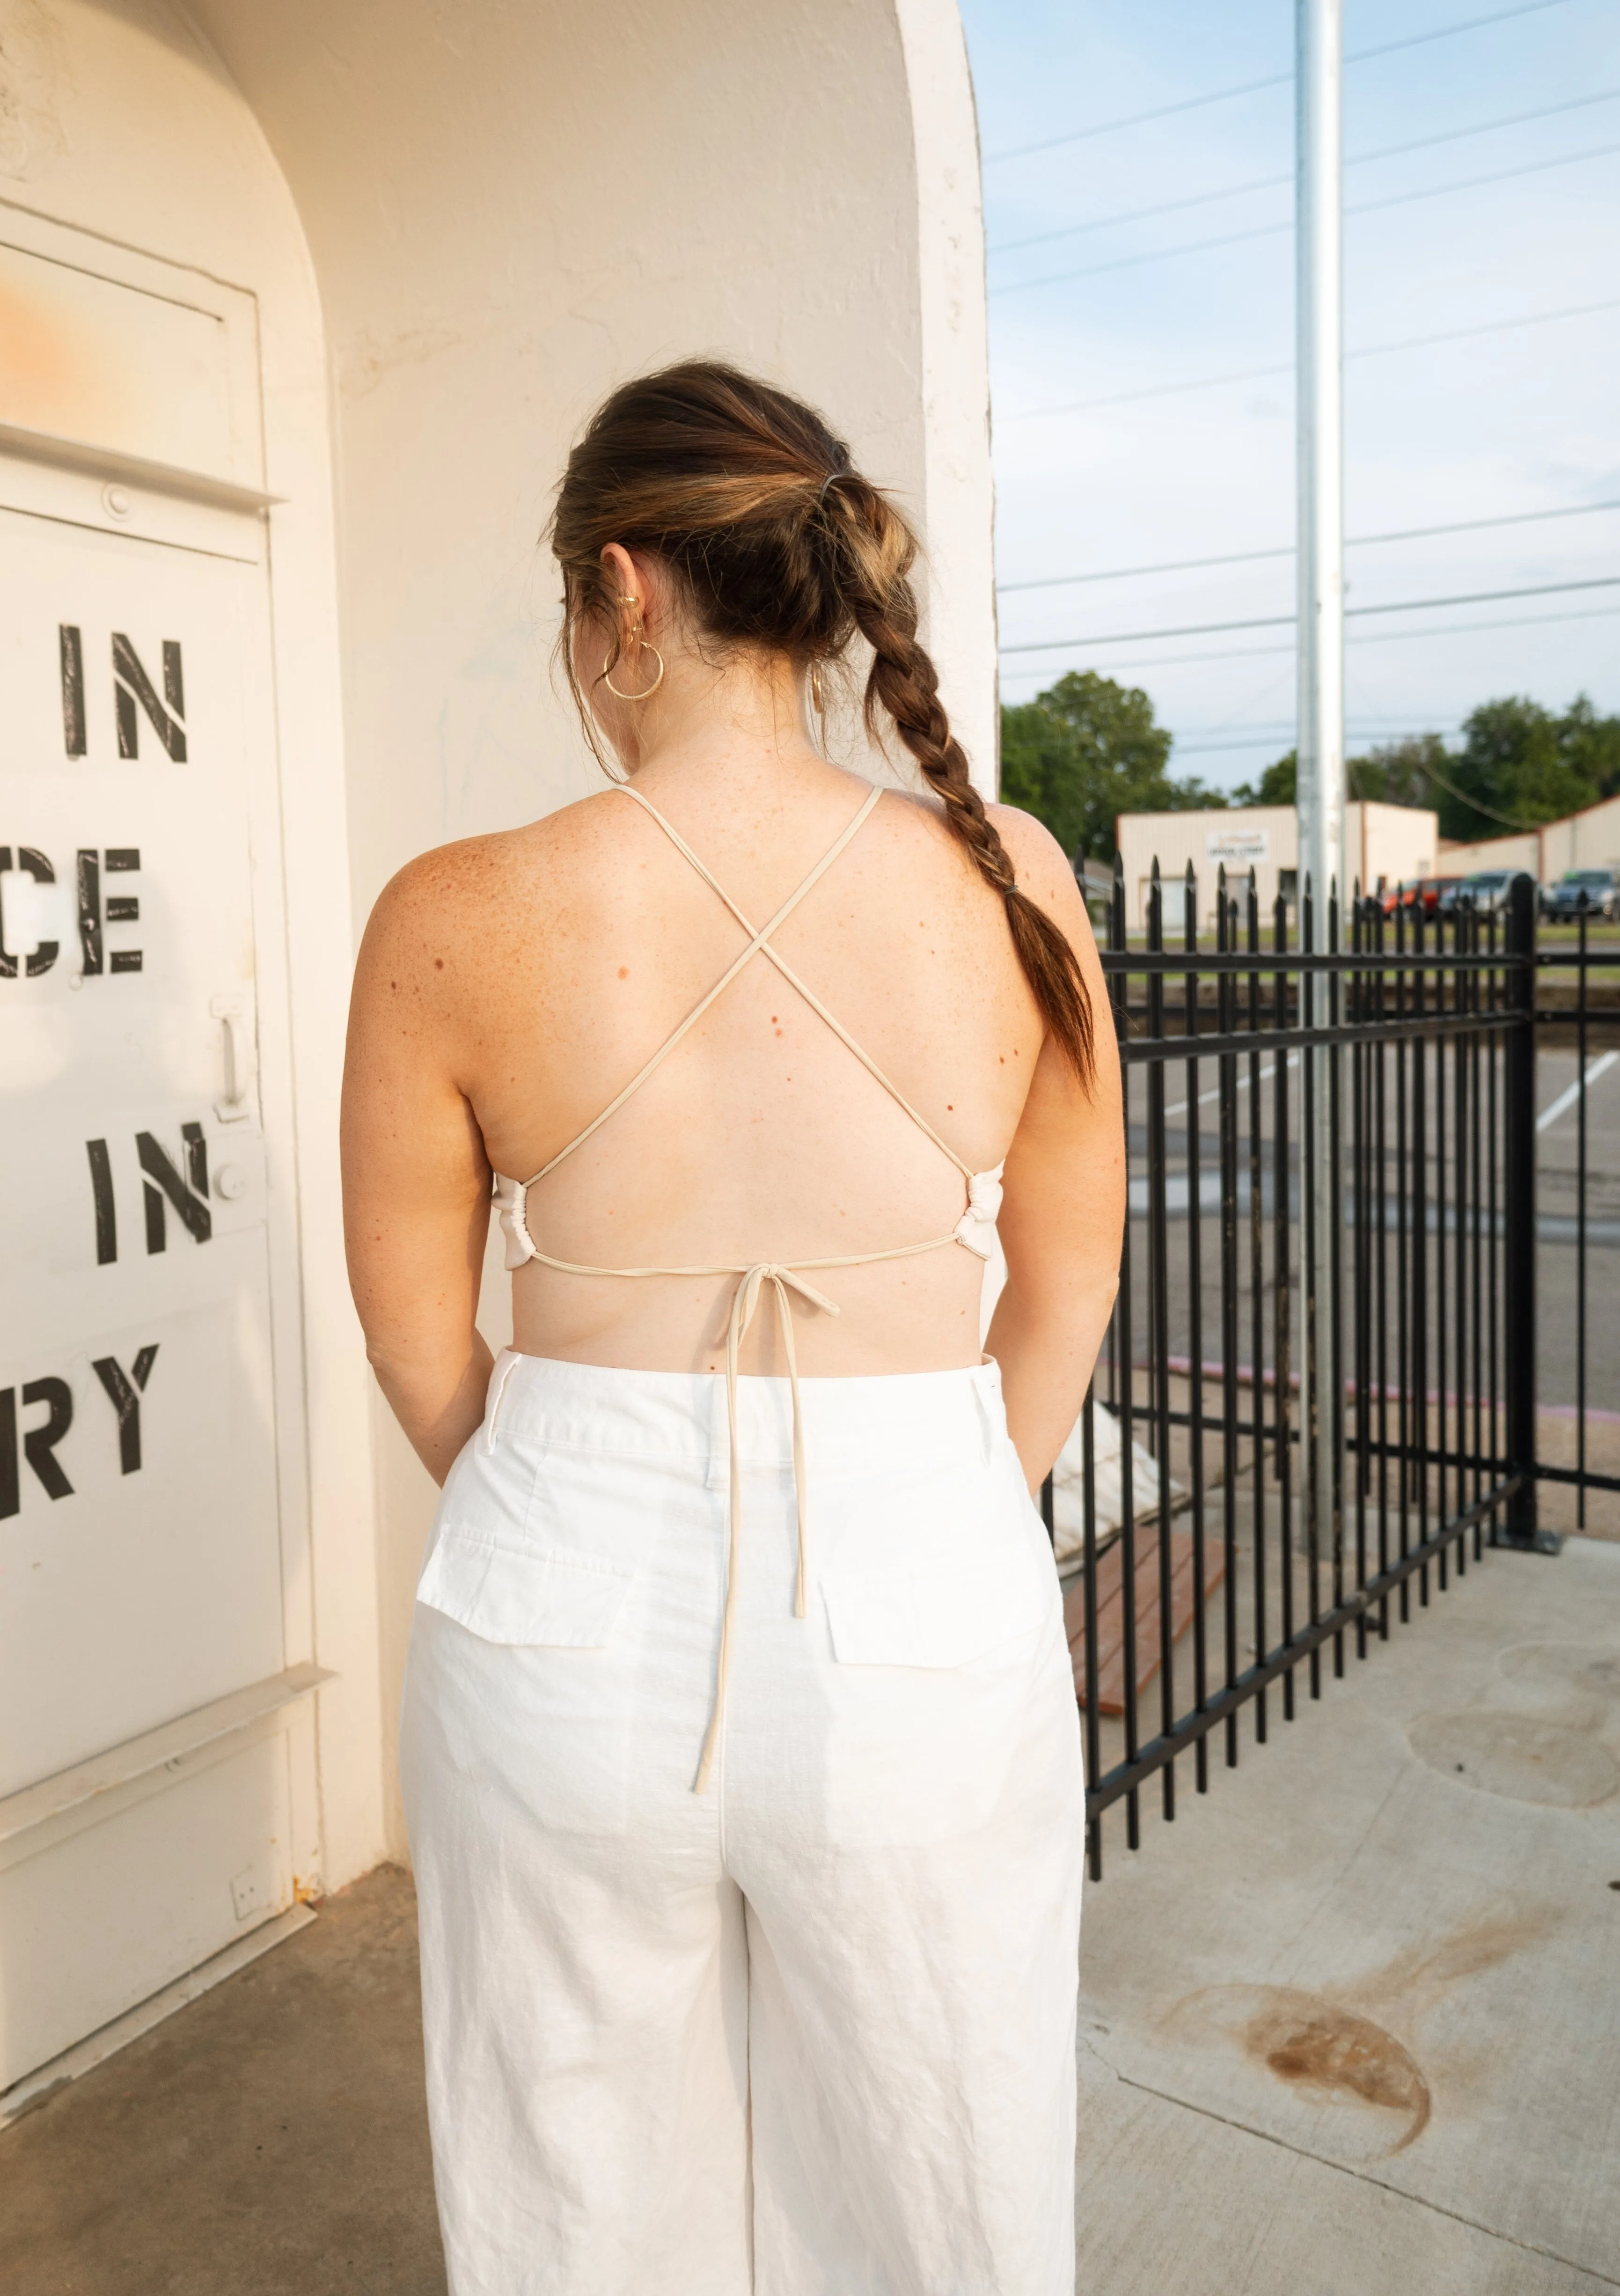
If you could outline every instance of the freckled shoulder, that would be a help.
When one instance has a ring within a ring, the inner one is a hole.
[[[983,896],[994,899],[972,860],[953,833],[942,802],[930,791],[886,790],[877,818],[883,823],[891,835],[941,886],[947,885],[966,902],[969,912],[977,910]]]
[[[401,950],[446,939],[462,950],[484,950],[505,939],[517,921],[531,922],[537,909],[552,915],[576,889],[589,883],[612,840],[621,801],[602,791],[520,827],[463,840],[430,849],[405,865],[385,887],[373,909],[366,938]]]

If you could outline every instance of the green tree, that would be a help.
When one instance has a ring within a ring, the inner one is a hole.
[[[1196,777],[1174,778],[1167,772],[1173,735],[1155,722],[1151,701],[1146,693],[1087,671],[1067,674],[1031,702],[1002,708],[1001,797],[1041,819],[1071,857],[1110,860],[1115,849],[1115,819],[1120,813],[1224,807],[1225,794],[1206,788]]]
[[[1465,723],[1463,748],[1448,760],[1448,787],[1439,791],[1440,833],[1454,840],[1477,840],[1499,834],[1505,824],[1526,827],[1576,811],[1588,797],[1583,777],[1570,773],[1560,759],[1558,721],[1551,711],[1526,697],[1510,697],[1479,705]]]
[[[1375,748],[1369,753],[1346,759],[1346,792],[1350,799],[1427,808],[1436,803],[1436,788],[1431,778],[1431,768],[1443,767],[1447,755],[1441,736],[1429,734]],[[1234,805],[1291,805],[1297,803],[1297,753],[1293,750],[1263,771],[1256,783],[1240,785],[1231,794]]]
[[[1291,749],[1285,756],[1263,770],[1256,783],[1240,784],[1232,791],[1231,802],[1237,806],[1288,806],[1297,803],[1297,752]]]
[[[1446,757],[1444,779],[1437,794],[1441,833],[1453,840],[1475,840],[1501,833],[1504,827],[1531,827],[1566,816],[1620,789],[1620,718],[1600,718],[1587,696],[1581,694],[1561,716],[1525,696],[1511,696],[1481,704],[1464,723],[1462,748]]]
[[[1436,806],[1441,789],[1436,775],[1445,769],[1447,754],[1442,736],[1430,733],[1378,746],[1364,755],[1346,760],[1347,793],[1352,799],[1425,808]]]
[[[1620,716],[1599,717],[1589,697],[1580,693],[1560,722],[1560,742],[1566,758],[1593,787],[1597,797],[1590,802],[1620,794]]]

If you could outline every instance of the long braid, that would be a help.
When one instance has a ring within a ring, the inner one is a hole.
[[[873,652],[864,704],[869,730],[886,710],[942,804],[950,831],[1003,902],[1015,950],[1050,1034],[1085,1084],[1093,1070],[1092,1012],[1076,955],[1060,929],[1017,887],[1012,862],[982,803],[939,699],[936,668],[917,639],[918,607],[909,578],[918,545],[905,518],[851,466],[848,450],[812,407],[716,361],[688,361],[624,384],[605,401],[570,455],[550,531],[564,579],[566,615],[559,649],[590,738],[590,713],[577,682],[569,633],[593,616],[615,643],[618,615],[602,569],[603,546],[612,543],[655,555],[676,579],[696,628],[717,644],[764,649],[806,668],[839,656],[856,629]]]
[[[1088,1085],[1095,1064],[1091,1001],[1074,950],[1061,929],[1017,886],[1013,864],[973,782],[965,753],[953,734],[939,695],[936,666],[917,636],[918,607],[909,576],[917,552],[914,537],[877,489],[851,472],[839,472],[820,497],[854,574],[845,592],[853,619],[874,655],[863,704],[868,731],[875,733],[877,707],[884,708],[944,808],[948,828],[973,860],[982,877],[1002,898],[1016,954],[1050,1032],[1083,1081]]]

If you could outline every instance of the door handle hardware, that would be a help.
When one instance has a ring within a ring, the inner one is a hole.
[[[210,1000],[210,1014],[224,1023],[225,1093],[214,1102],[216,1118],[223,1124],[246,1120],[251,1113],[250,1100],[250,1069],[243,1011],[241,998],[222,996]]]

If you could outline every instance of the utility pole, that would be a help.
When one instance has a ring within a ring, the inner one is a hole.
[[[1330,904],[1346,895],[1343,633],[1342,182],[1342,0],[1296,0],[1297,80],[1297,791],[1299,916],[1304,920],[1306,882],[1312,890],[1315,947],[1329,947]],[[1334,1503],[1340,1403],[1333,1273],[1341,1210],[1332,1167],[1330,1108],[1333,1054],[1317,1047],[1301,1070],[1302,1101],[1308,1094],[1312,1177],[1302,1270],[1308,1351],[1306,1531],[1311,1552],[1326,1558],[1338,1534]],[[1328,1017],[1328,982],[1319,975],[1312,991],[1301,979],[1318,1025]]]

